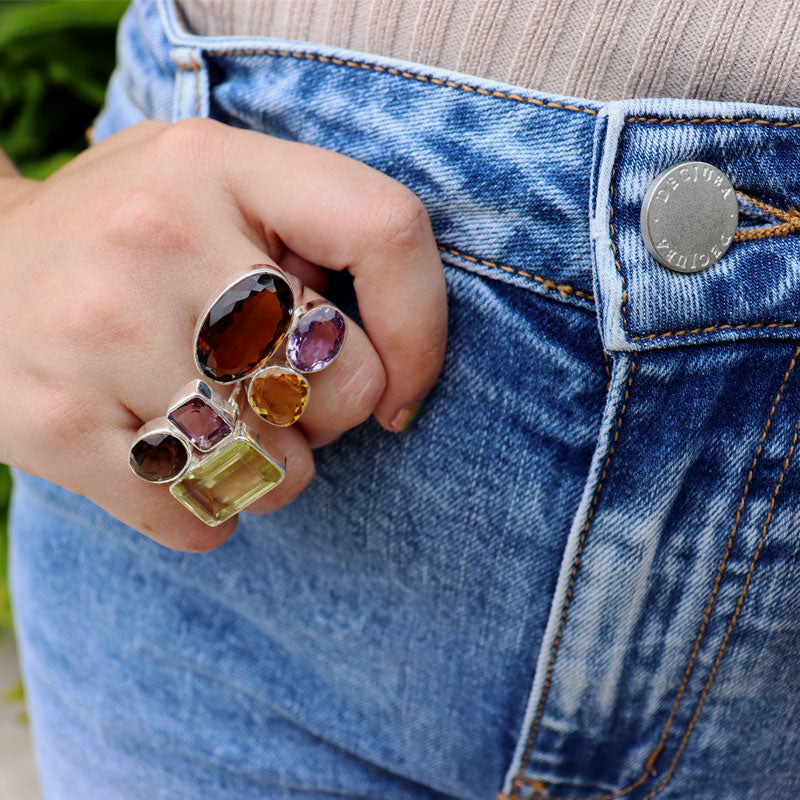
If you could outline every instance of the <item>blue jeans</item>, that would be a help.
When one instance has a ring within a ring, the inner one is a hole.
[[[672,163],[694,158],[718,165],[742,194],[784,210],[800,205],[800,109],[661,98],[602,103],[549,95],[421,65],[303,42],[194,36],[182,29],[170,0],[142,0],[131,7],[120,30],[119,61],[95,138],[143,119],[203,116],[344,152],[408,184],[428,207],[449,286],[450,334],[446,366],[415,430],[397,437],[366,423],[317,453],[317,478],[295,503],[266,517],[243,514],[234,538],[206,556],[168,551],[60,487],[17,473],[12,516],[13,591],[34,739],[46,798],[213,800],[361,798],[392,800],[567,798],[794,800],[800,792],[800,459],[794,458],[800,427],[800,235],[736,241],[721,262],[696,275],[667,271],[647,254],[639,232],[639,205],[652,177]],[[781,220],[741,196],[740,227],[775,227]],[[352,298],[344,284],[335,298],[352,311]]]

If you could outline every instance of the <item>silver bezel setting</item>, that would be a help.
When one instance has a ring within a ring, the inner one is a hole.
[[[305,375],[290,364],[268,364],[250,375],[247,385],[247,400],[254,413],[256,413],[261,420],[275,427],[289,427],[297,422],[304,414],[310,400],[311,392],[311,384]],[[283,374],[289,373],[298,376],[306,384],[306,397],[300,414],[297,419],[292,422],[282,425],[272,422],[260,414],[253,401],[251,392],[252,392],[254,382],[258,379],[263,377],[271,372],[279,372]]]
[[[348,327],[346,315],[334,304],[324,299],[316,299],[307,302],[295,308],[290,326],[284,338],[285,344],[285,358],[287,365],[297,372],[304,375],[311,375],[328,369],[338,358],[344,348],[348,334]],[[341,316],[344,323],[344,333],[341,344],[335,356],[322,367],[314,370],[303,370],[291,361],[288,350],[289,340],[301,321],[309,312],[322,307],[330,307]]]
[[[238,421],[232,434],[228,436],[216,447],[201,457],[193,456],[190,464],[180,475],[169,482],[169,490],[174,499],[209,527],[216,527],[247,508],[247,506],[234,513],[219,519],[202,516],[180,498],[176,493],[177,486],[186,478],[188,474],[205,463],[218,456],[220,452],[242,440],[246,441],[275,466],[281,476],[279,481],[269,489],[256,497],[252,502],[268,494],[280,485],[285,478],[287,461],[286,455],[275,446],[262,440],[258,433],[241,421]]]
[[[128,464],[133,474],[139,479],[147,483],[156,484],[172,483],[181,479],[189,469],[194,459],[193,449],[191,443],[183,433],[175,428],[165,416],[153,419],[142,425],[135,433],[128,450]],[[134,466],[133,459],[133,448],[144,438],[160,432],[171,436],[180,442],[186,452],[186,461],[179,473],[163,479],[157,480],[148,479],[139,473]]]
[[[194,447],[201,452],[207,453],[222,445],[233,433],[238,415],[237,410],[229,401],[225,399],[203,379],[194,379],[182,387],[173,397],[166,414],[169,424],[189,440]],[[169,419],[173,412],[186,403],[195,398],[199,398],[224,420],[231,429],[224,437],[210,447],[202,447],[188,434],[181,430],[177,423]]]

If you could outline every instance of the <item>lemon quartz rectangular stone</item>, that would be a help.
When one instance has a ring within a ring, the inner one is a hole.
[[[174,497],[204,522],[211,526],[219,525],[277,486],[284,479],[285,471],[283,465],[270,455],[250,436],[240,432],[230,442],[207,456],[184,476],[170,485],[170,491]]]

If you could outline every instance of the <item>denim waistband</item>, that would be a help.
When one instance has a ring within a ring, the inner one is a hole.
[[[800,236],[792,234],[735,242],[722,260],[702,273],[682,274],[661,267],[647,254],[639,229],[639,210],[652,177],[671,164],[688,160],[707,161],[722,169],[740,195],[740,227],[778,228],[782,221],[763,206],[789,212],[800,203],[800,109],[755,104],[657,98],[602,102],[551,95],[411,62],[312,43],[260,37],[200,36],[186,31],[171,0],[141,0],[126,17],[120,39],[120,62],[111,84],[130,100],[127,111],[119,102],[97,120],[96,135],[146,117],[173,119],[203,116],[334,149],[365,162],[406,184],[425,201],[444,261],[598,313],[600,332],[607,351],[630,351],[751,338],[799,338],[800,329]],[[140,28],[138,37],[123,34],[131,25]],[[107,118],[111,114],[129,113],[131,119]]]

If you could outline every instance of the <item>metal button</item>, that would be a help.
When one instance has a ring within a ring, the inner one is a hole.
[[[672,166],[657,175],[648,188],[641,207],[640,226],[646,248],[659,263],[670,269],[686,273],[698,272],[711,266],[721,259],[731,245],[738,223],[738,203],[735,190],[725,174],[713,165],[699,161],[687,161]]]

